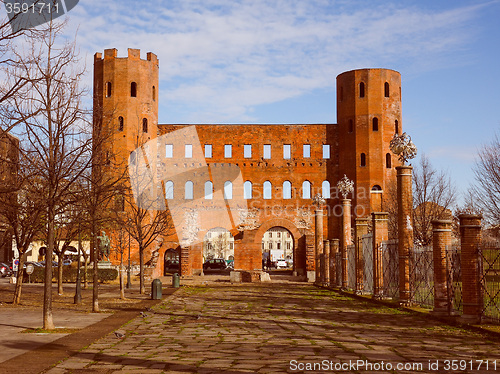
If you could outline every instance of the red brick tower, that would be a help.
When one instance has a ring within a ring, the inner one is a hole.
[[[96,53],[94,59],[94,118],[101,121],[104,127],[109,126],[113,135],[113,154],[118,164],[123,161],[125,166],[130,153],[140,145],[157,136],[158,114],[158,102],[159,62],[156,55],[149,52],[146,60],[141,60],[139,49],[128,49],[128,57],[118,58],[116,49],[105,49],[103,59],[101,53]]]
[[[337,120],[339,136],[339,178],[345,174],[355,182],[355,194],[352,198],[353,212],[354,217],[367,217],[371,211],[384,211],[384,203],[383,199],[390,183],[395,183],[396,175],[395,167],[400,164],[389,148],[389,144],[395,132],[402,133],[401,118],[401,78],[398,72],[386,69],[361,69],[342,73],[337,78]]]

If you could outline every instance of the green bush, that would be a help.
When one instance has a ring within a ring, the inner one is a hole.
[[[33,283],[43,283],[45,275],[45,267],[35,267],[33,273],[29,277],[25,272],[24,277],[24,282],[29,280]],[[114,280],[118,278],[118,270],[114,269],[98,269],[98,279],[101,283]],[[77,269],[69,266],[63,266],[63,283],[72,283],[76,282],[77,273]],[[57,281],[58,268],[52,268],[52,281],[55,282]],[[92,282],[93,276],[93,269],[88,268],[87,273],[87,281]],[[81,271],[81,275],[82,279],[84,270],[82,267]]]

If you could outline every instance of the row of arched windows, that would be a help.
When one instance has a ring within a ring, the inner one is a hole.
[[[281,196],[277,196],[277,198],[292,199],[292,183],[289,181],[284,181],[282,187]],[[312,199],[312,183],[306,180],[302,183],[301,196],[304,199]],[[244,199],[250,199],[254,198],[254,190],[253,183],[249,181],[245,181],[243,187],[243,195]],[[186,181],[184,188],[184,198],[191,201],[194,197],[194,183],[191,181]],[[263,199],[271,199],[273,195],[272,183],[266,180],[263,184],[262,195]],[[231,181],[226,181],[224,184],[223,191],[224,199],[233,199],[233,185]],[[204,198],[208,200],[213,199],[213,183],[210,181],[206,181],[204,185]],[[167,181],[165,184],[165,195],[166,199],[174,199],[174,185],[173,181]],[[321,193],[323,198],[331,198],[330,182],[326,180],[322,182]]]
[[[130,97],[137,97],[137,83],[135,82],[131,82],[130,87]],[[112,93],[112,84],[111,82],[107,82],[105,86],[105,96],[107,97],[111,97]],[[156,99],[156,90],[155,86],[152,86],[152,98],[154,102]]]
[[[119,131],[123,131],[124,129],[124,118],[121,116],[119,116],[118,119],[118,129]],[[142,129],[143,133],[147,133],[148,131],[148,122],[147,118],[143,118],[142,123]]]

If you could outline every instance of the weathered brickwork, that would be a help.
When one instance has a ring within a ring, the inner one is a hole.
[[[170,247],[181,253],[181,271],[184,275],[201,273],[203,260],[203,238],[208,229],[223,226],[220,210],[221,201],[231,225],[227,227],[234,236],[234,269],[250,271],[262,269],[262,237],[266,230],[278,226],[287,229],[293,236],[293,251],[294,271],[304,275],[315,270],[314,235],[314,196],[328,191],[323,222],[323,239],[342,238],[342,198],[334,186],[345,173],[355,184],[350,218],[369,217],[372,211],[384,211],[384,191],[396,178],[397,159],[390,153],[389,144],[395,132],[402,133],[400,73],[385,69],[365,69],[346,72],[337,77],[337,124],[230,125],[210,124],[158,124],[158,76],[159,62],[154,54],[148,52],[146,60],[140,59],[140,51],[129,49],[128,58],[118,58],[116,49],[94,55],[94,104],[95,122],[112,129],[114,134],[110,146],[119,164],[126,165],[131,152],[145,143],[144,153],[157,172],[168,176],[159,181],[165,196],[166,204],[174,214],[185,215],[189,209],[195,230],[165,237],[159,246],[159,260],[152,274],[157,276],[163,272],[163,255]],[[208,181],[212,182],[213,198],[206,199]],[[228,181],[231,198],[216,197],[226,193]],[[192,181],[192,196],[186,199],[189,185]],[[156,138],[153,151],[150,141]],[[247,194],[251,182],[251,197]],[[143,128],[146,119],[148,128]]]

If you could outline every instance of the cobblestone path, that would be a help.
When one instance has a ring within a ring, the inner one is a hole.
[[[341,372],[406,373],[435,373],[442,372],[491,373],[500,371],[500,345],[480,335],[446,325],[405,312],[356,300],[303,283],[231,284],[214,282],[207,285],[185,286],[146,314],[131,321],[117,331],[125,334],[122,338],[110,334],[51,369],[48,373],[182,373],[288,373],[301,372],[336,373]]]

